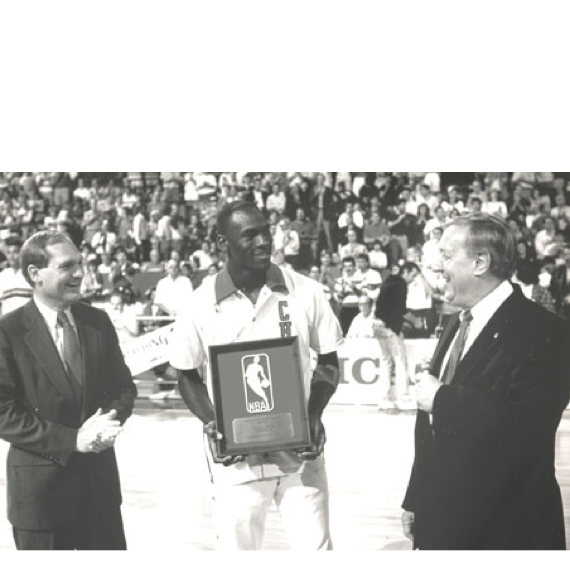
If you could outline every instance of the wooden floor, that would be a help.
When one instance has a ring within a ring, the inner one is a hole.
[[[123,512],[129,550],[151,553],[163,548],[209,550],[214,548],[214,532],[211,515],[210,489],[201,446],[201,429],[198,421],[182,410],[157,409],[138,411],[129,421],[117,445],[124,499]],[[328,438],[326,453],[331,499],[331,527],[335,550],[402,550],[410,548],[410,544],[402,535],[400,525],[400,507],[412,460],[414,414],[410,412],[377,412],[374,408],[336,405],[327,410],[325,416]],[[557,473],[564,497],[567,529],[570,529],[570,412],[566,412],[558,433],[557,448]],[[288,549],[287,542],[276,512],[272,511],[268,520],[264,545],[265,549]],[[11,530],[3,515],[0,519],[0,548],[13,549]],[[0,473],[0,514],[5,513],[5,472]],[[0,454],[5,455],[7,446],[1,443]]]

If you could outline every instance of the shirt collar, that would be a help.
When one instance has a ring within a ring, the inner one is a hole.
[[[497,287],[470,309],[474,320],[487,322],[508,297],[513,293],[513,288],[511,284],[508,280],[505,280]]]
[[[238,291],[238,289],[233,281],[226,265],[216,276],[215,287],[216,304],[220,302]],[[265,285],[275,292],[279,291],[285,293],[289,292],[281,269],[272,263],[266,273]]]
[[[44,319],[46,323],[51,330],[55,329],[57,324],[57,316],[58,312],[41,301],[37,295],[34,295],[34,301],[40,313]],[[75,326],[75,324],[70,307],[64,311],[69,319],[72,325]]]

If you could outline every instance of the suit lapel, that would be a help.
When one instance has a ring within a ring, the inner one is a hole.
[[[515,290],[498,309],[485,326],[458,365],[453,383],[461,382],[462,378],[466,377],[475,369],[481,369],[481,361],[487,357],[489,351],[501,337],[505,324],[515,308],[519,298],[518,296],[523,294]]]
[[[438,378],[441,371],[441,365],[452,340],[457,332],[459,325],[459,312],[451,316],[447,324],[437,345],[433,355],[430,367],[430,373]]]
[[[98,332],[82,310],[78,303],[72,306],[72,311],[78,331],[80,344],[82,353],[83,375],[82,419],[84,419],[92,414],[92,408],[91,404],[97,397],[98,390],[97,381],[99,374],[98,372],[100,364],[98,356],[101,352],[99,346],[100,341]]]
[[[35,303],[31,301],[24,307],[24,327],[28,329],[24,336],[24,341],[31,353],[37,361],[38,365],[43,369],[46,375],[63,397],[70,405],[73,409],[76,405],[76,393],[66,373],[62,362],[52,337],[44,320]]]

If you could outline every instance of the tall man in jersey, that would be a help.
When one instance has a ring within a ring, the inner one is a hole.
[[[180,392],[187,406],[203,423],[208,444],[207,455],[214,485],[214,513],[219,549],[259,549],[262,543],[266,514],[272,501],[276,502],[292,548],[305,549],[331,549],[332,545],[329,530],[327,481],[323,456],[325,437],[322,414],[339,381],[337,350],[342,341],[342,332],[319,283],[292,271],[282,271],[270,262],[272,240],[268,221],[252,202],[238,201],[224,205],[217,218],[218,243],[227,253],[227,265],[216,277],[197,289],[188,301],[188,311],[179,315],[172,340],[171,365],[179,371]],[[228,343],[297,335],[298,339],[313,448],[305,452],[275,452],[236,457],[217,457],[215,442],[220,436],[215,426],[209,370],[204,378],[201,373],[207,363],[209,346]],[[319,355],[315,371],[311,371],[310,347]]]

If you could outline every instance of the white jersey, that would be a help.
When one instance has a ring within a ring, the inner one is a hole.
[[[319,355],[335,352],[342,342],[342,331],[319,283],[293,271],[281,271],[276,265],[271,265],[255,306],[248,297],[236,288],[226,267],[216,275],[216,279],[208,280],[193,293],[184,311],[178,315],[171,341],[170,365],[181,370],[197,369],[205,372],[209,396],[212,401],[211,371],[208,361],[208,346],[264,339],[297,336],[304,381],[306,402],[310,394],[312,374],[310,348]],[[304,462],[298,459],[294,452],[247,455],[246,461],[227,467],[212,463],[215,478],[236,484],[264,477],[277,476],[310,468],[307,464],[312,463],[316,467],[322,463],[322,458],[312,462]]]

